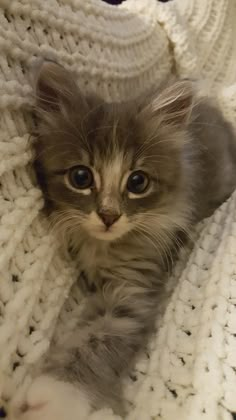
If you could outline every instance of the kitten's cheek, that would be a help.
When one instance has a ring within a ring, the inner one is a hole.
[[[87,398],[79,389],[68,383],[57,381],[49,376],[43,375],[34,380],[27,393],[25,401],[20,408],[14,408],[12,413],[10,415],[9,420],[86,420],[91,412],[91,407]]]

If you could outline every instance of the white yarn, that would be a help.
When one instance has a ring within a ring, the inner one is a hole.
[[[39,0],[0,0],[0,113],[0,184],[0,247],[0,398],[4,404],[13,397],[18,399],[29,382],[34,365],[47,350],[62,306],[66,302],[60,317],[55,337],[59,339],[65,328],[72,328],[79,308],[77,302],[81,298],[77,285],[70,290],[77,276],[77,271],[69,257],[60,253],[54,236],[40,211],[43,205],[42,196],[33,179],[31,168],[32,157],[29,138],[30,118],[27,110],[32,101],[28,70],[35,57],[53,58],[74,72],[83,91],[95,91],[109,101],[116,100],[121,101],[137,96],[143,91],[159,84],[173,72],[182,76],[207,78],[225,114],[232,122],[236,122],[236,3],[232,0],[174,0],[163,5],[154,0],[127,0],[118,7],[110,6],[98,0],[49,0],[43,3]],[[190,254],[186,251],[176,269],[168,287],[175,285],[172,297],[158,323],[157,331],[148,349],[148,355],[139,362],[131,380],[125,383],[129,420],[201,420],[232,420],[231,412],[236,412],[236,400],[234,396],[236,387],[236,317],[235,313],[236,297],[236,195],[234,194],[213,216],[198,227],[194,249]],[[118,418],[108,410],[91,414],[90,420],[114,420]]]

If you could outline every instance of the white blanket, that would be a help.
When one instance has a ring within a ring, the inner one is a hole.
[[[53,334],[59,339],[65,328],[72,328],[77,311],[80,294],[77,286],[71,287],[77,277],[77,272],[70,258],[60,254],[55,236],[50,232],[47,221],[40,212],[43,204],[41,193],[35,184],[31,165],[32,157],[29,134],[31,123],[29,107],[33,102],[28,70],[36,55],[54,59],[75,72],[79,85],[84,92],[95,91],[109,101],[116,100],[122,101],[136,96],[153,85],[157,86],[172,73],[182,76],[207,78],[209,88],[219,101],[225,114],[232,122],[236,122],[236,0],[174,0],[165,4],[152,0],[126,0],[120,7],[110,6],[99,0],[0,0],[0,218],[0,407],[15,398],[19,398],[30,380],[33,367],[47,350]],[[234,194],[211,218],[200,225],[195,233],[194,250],[184,252],[169,285],[175,289],[158,322],[157,331],[145,355],[125,385],[128,411],[127,420],[231,420],[236,417],[236,396],[236,195]],[[115,420],[116,416],[107,410],[93,414],[90,420]],[[65,302],[59,321],[58,316]]]

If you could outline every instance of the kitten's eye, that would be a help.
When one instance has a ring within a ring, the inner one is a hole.
[[[127,188],[129,192],[136,194],[140,194],[145,192],[149,185],[150,180],[149,179],[148,175],[143,172],[144,171],[139,170],[132,173],[129,177],[127,183]]]
[[[70,183],[74,188],[81,189],[86,189],[92,187],[94,182],[93,177],[93,175],[91,171],[88,167],[80,165],[75,167],[71,168],[68,173],[68,179]]]

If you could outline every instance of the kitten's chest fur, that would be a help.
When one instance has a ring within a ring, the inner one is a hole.
[[[88,279],[93,282],[99,277],[101,276],[103,272],[115,267],[120,263],[116,259],[114,250],[105,243],[99,243],[95,240],[87,239],[81,244],[79,254],[79,260],[80,266]]]
[[[123,281],[133,283],[140,281],[148,285],[156,283],[156,275],[159,274],[160,278],[163,277],[164,272],[160,258],[156,252],[150,247],[138,243],[134,241],[122,242],[114,244],[87,238],[80,242],[78,257],[79,266],[82,271],[88,285],[94,285],[97,287],[102,287],[105,282],[112,281],[118,284]]]

